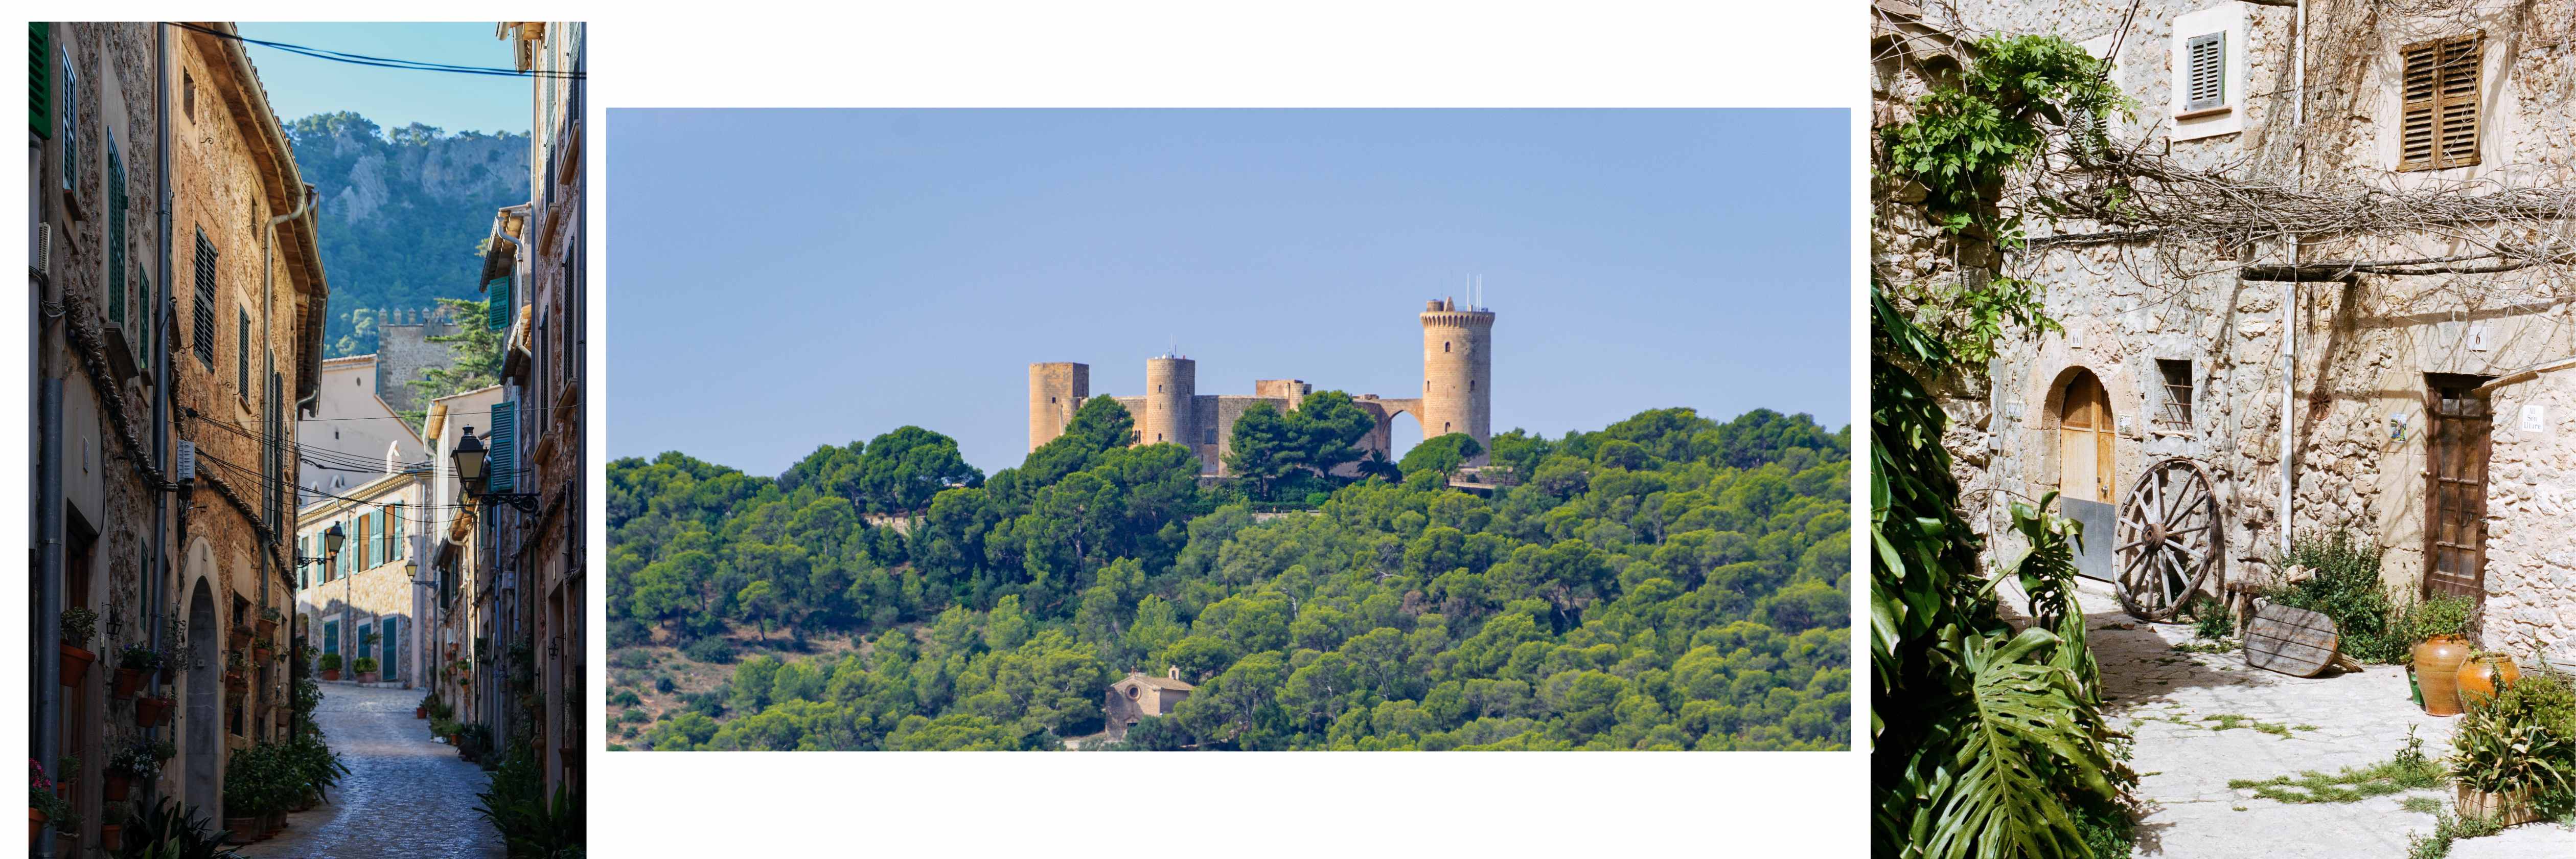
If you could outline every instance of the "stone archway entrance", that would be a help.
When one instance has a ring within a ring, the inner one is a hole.
[[[2108,504],[2114,501],[2117,476],[2114,460],[2115,419],[2105,387],[2091,371],[2079,368],[2072,371],[2057,393],[2059,462],[2058,486],[2063,498]]]
[[[184,788],[185,801],[209,819],[220,819],[220,757],[224,748],[221,723],[222,683],[217,673],[221,657],[216,645],[221,626],[216,616],[215,603],[208,578],[197,578],[189,599],[187,640],[183,643],[191,657],[191,666],[186,673],[186,778]]]

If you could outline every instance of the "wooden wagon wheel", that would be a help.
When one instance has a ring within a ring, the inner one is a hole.
[[[2124,609],[2134,617],[2151,622],[2172,622],[2221,563],[2224,551],[2217,501],[2206,473],[2193,461],[2176,458],[2154,464],[2137,480],[2121,503],[2117,518],[2116,567],[2117,595]]]

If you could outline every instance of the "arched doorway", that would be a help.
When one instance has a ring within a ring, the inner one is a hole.
[[[2058,487],[2064,498],[2107,503],[2113,502],[2116,477],[2113,454],[2115,417],[2104,385],[2091,371],[2076,367],[2056,393],[2059,454]]]
[[[221,657],[216,644],[221,631],[208,578],[198,577],[189,599],[187,640],[183,644],[191,654],[191,666],[187,671],[185,800],[203,816],[220,820],[220,755],[224,747],[221,725],[222,684],[217,672]]]

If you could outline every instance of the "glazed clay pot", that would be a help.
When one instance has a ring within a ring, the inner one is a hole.
[[[2455,677],[2461,703],[2464,707],[2474,702],[2489,702],[2505,687],[2518,680],[2520,673],[2516,664],[2510,656],[2498,655],[2482,658],[2469,659],[2460,666]]]
[[[2454,716],[2461,712],[2457,689],[2458,672],[2472,650],[2459,637],[2443,635],[2430,638],[2418,645],[2413,652],[2414,664],[2423,695],[2425,713],[2436,716]]]

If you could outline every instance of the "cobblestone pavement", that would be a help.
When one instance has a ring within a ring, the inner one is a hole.
[[[2136,623],[2120,609],[2106,585],[2087,580],[2080,596],[2090,621],[2089,641],[2101,667],[2111,722],[2136,737],[2131,767],[2143,776],[2136,792],[2145,807],[2137,835],[2137,856],[2194,859],[2201,857],[2405,857],[2410,833],[2430,833],[2435,816],[2401,808],[2408,797],[2429,797],[2450,805],[2449,789],[2417,791],[2347,803],[2287,804],[2226,786],[2231,779],[2260,780],[2312,771],[2328,773],[2387,761],[2404,747],[2410,727],[2436,759],[2447,752],[2455,719],[2427,716],[2413,703],[2403,667],[2374,665],[2360,672],[2301,679],[2245,666],[2239,652],[2208,654],[2175,651],[2172,646],[2194,640],[2189,626]],[[2576,856],[2576,831],[2545,823],[2517,827],[2495,836],[2454,842],[2453,859],[2565,859]],[[2234,729],[2213,718],[2236,715]]]
[[[484,789],[486,777],[475,765],[459,760],[453,748],[431,739],[425,722],[412,717],[422,694],[416,690],[367,688],[326,683],[315,720],[350,771],[323,805],[288,817],[289,827],[277,837],[238,848],[245,857],[498,857],[505,855],[496,832],[476,813],[477,793]]]

